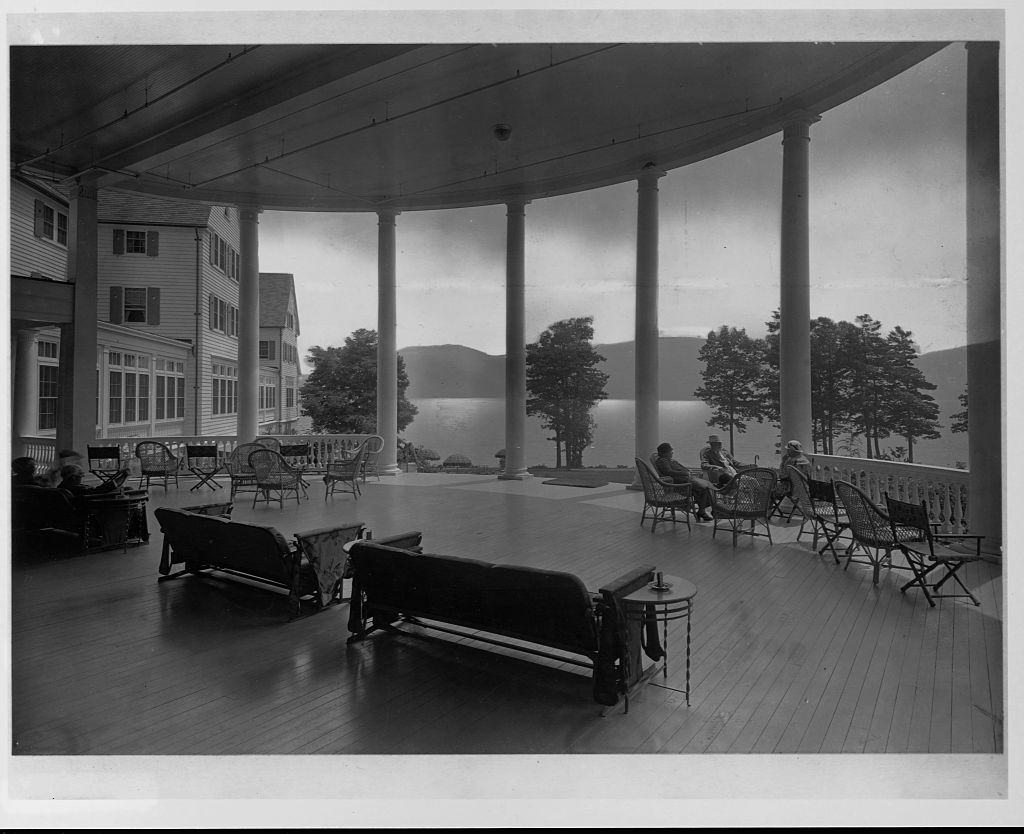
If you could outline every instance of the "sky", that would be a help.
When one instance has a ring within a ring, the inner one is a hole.
[[[894,79],[828,112],[811,129],[810,160],[811,315],[850,320],[864,312],[881,321],[886,332],[897,324],[910,331],[923,352],[965,345],[965,47],[956,42]],[[725,323],[758,337],[779,301],[779,243],[782,164],[781,133],[728,153],[669,172],[659,183],[659,324],[662,335],[703,335]],[[636,183],[534,201],[526,207],[526,336],[532,342],[554,321],[575,316],[594,316],[595,343],[623,342],[634,338]],[[397,217],[398,347],[456,343],[491,354],[504,354],[505,206],[404,213]],[[266,211],[260,216],[260,271],[294,273],[301,326],[299,347],[340,345],[357,328],[376,329],[377,226],[374,214],[324,214]]]

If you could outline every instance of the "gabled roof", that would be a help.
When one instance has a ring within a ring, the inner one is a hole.
[[[293,273],[264,273],[260,272],[260,327],[285,327],[287,322],[286,315],[290,301],[295,311],[295,333],[299,334],[299,324],[297,307],[294,303],[295,294]]]
[[[208,225],[212,207],[207,204],[101,189],[98,198],[98,221],[146,225],[166,225],[204,227]]]

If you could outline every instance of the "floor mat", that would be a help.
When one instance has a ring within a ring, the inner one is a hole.
[[[543,484],[551,485],[575,487],[590,488],[602,487],[608,485],[609,481],[595,481],[579,480],[568,478],[556,478],[542,481]]]

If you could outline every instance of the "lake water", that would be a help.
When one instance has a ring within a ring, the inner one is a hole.
[[[494,453],[505,447],[504,424],[505,418],[504,401],[500,399],[443,398],[411,400],[420,411],[403,434],[403,438],[438,451],[442,460],[454,452],[466,455],[477,465],[495,465]],[[584,454],[583,461],[586,466],[631,466],[634,458],[634,400],[610,399],[599,402],[593,413],[596,424],[593,443]],[[707,426],[710,408],[700,401],[663,401],[660,406],[661,439],[671,442],[676,450],[676,459],[694,464],[709,433],[718,433],[728,443],[725,433]],[[772,425],[755,423],[749,425],[746,432],[735,436],[735,455],[741,462],[752,462],[755,454],[760,455],[760,462],[776,465],[775,445],[779,439],[777,431]],[[915,448],[915,462],[952,466],[956,460],[967,461],[966,435],[948,435],[938,441],[921,441]],[[526,466],[555,464],[555,446],[538,418],[528,417],[526,429]],[[894,441],[883,445],[903,445]]]
[[[504,423],[505,417],[504,401],[499,398],[437,398],[412,400],[420,412],[402,435],[405,440],[436,450],[443,460],[453,453],[466,454],[475,465],[492,466],[497,464],[494,454],[505,447]],[[610,399],[599,402],[593,411],[596,424],[593,443],[583,455],[584,466],[631,466],[634,458],[634,400]],[[710,408],[700,401],[663,401],[660,406],[661,439],[671,442],[676,450],[675,458],[694,465],[709,433],[718,433],[728,443],[725,433],[707,426]],[[760,463],[776,464],[775,445],[780,438],[772,425],[755,423],[749,425],[746,433],[736,435],[735,456],[742,462],[752,462],[755,454],[760,455]],[[940,440],[918,442],[915,448],[915,462],[952,467],[956,461],[967,461],[967,439],[965,434],[951,435],[947,431]],[[528,417],[526,428],[526,466],[555,465],[555,446],[538,418]],[[894,441],[882,443],[884,447],[904,444]]]

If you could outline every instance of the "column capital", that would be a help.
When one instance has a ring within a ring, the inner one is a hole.
[[[507,214],[525,214],[525,206],[531,203],[531,200],[524,198],[513,198],[506,201]]]
[[[258,223],[258,218],[263,210],[261,206],[244,204],[236,206],[239,216],[240,221]]]
[[[378,209],[377,212],[378,220],[379,224],[387,224],[394,225],[396,221],[397,216],[401,214],[401,210],[397,209]]]
[[[784,140],[792,138],[798,138],[809,139],[809,127],[821,120],[821,116],[813,111],[803,110],[797,110],[789,115],[783,125]]]
[[[98,199],[98,188],[95,183],[95,180],[91,178],[80,178],[76,180],[69,194],[69,199],[83,199],[95,201]]]
[[[657,187],[657,180],[666,175],[666,171],[660,168],[653,162],[648,161],[642,166],[640,172],[637,177],[638,187]]]

